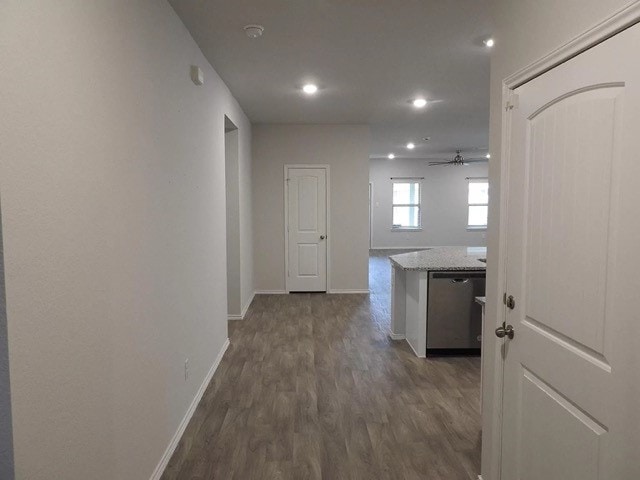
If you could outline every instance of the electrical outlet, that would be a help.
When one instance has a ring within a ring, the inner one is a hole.
[[[187,381],[189,377],[189,360],[190,359],[186,358],[184,364],[184,371],[185,381]]]

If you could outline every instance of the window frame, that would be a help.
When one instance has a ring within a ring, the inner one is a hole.
[[[489,181],[488,177],[467,177],[467,231],[486,231],[488,226],[488,213],[489,203],[488,192],[487,195],[487,203],[473,203],[469,202],[469,195],[470,185],[473,183],[487,183],[487,193],[489,188]],[[469,225],[469,219],[470,207],[473,206],[483,206],[487,207],[487,222],[483,225]]]
[[[391,181],[391,231],[396,232],[418,232],[423,230],[422,225],[422,197],[423,199],[422,191],[423,187],[422,183],[423,177],[393,177]],[[393,223],[393,215],[394,207],[418,207],[418,227],[413,227],[401,226],[395,227]],[[418,184],[418,203],[402,204],[395,204],[393,200],[393,193],[395,184],[412,184],[410,183]]]

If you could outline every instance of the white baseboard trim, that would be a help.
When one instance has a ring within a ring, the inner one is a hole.
[[[405,334],[398,334],[391,332],[389,332],[389,338],[394,341],[405,340]]]
[[[371,290],[367,289],[332,289],[327,292],[327,293],[332,294],[369,294]]]
[[[242,320],[244,319],[249,308],[257,292],[253,292],[250,297],[248,301],[243,308],[241,314],[239,315],[228,315],[228,320],[232,321],[235,320]]]
[[[252,303],[256,293],[254,292],[253,292],[243,308],[241,314],[242,319],[244,319],[248,310]]]
[[[440,248],[446,248],[446,246],[391,246],[389,247],[373,247],[369,249],[373,251],[380,250],[420,250]],[[462,248],[473,248],[477,247],[486,248],[486,246],[478,245],[471,246],[463,245]]]
[[[426,358],[426,352],[424,352],[421,354],[418,353],[410,342],[405,338],[406,343],[410,346],[411,349],[418,358]]]
[[[332,289],[327,292],[329,294],[369,294],[371,290],[367,289]],[[288,292],[281,290],[257,290],[254,295],[265,295],[270,294],[268,295],[279,294],[288,294]]]
[[[227,338],[214,362],[197,392],[193,400],[179,425],[177,430],[171,440],[149,480],[158,480],[160,479],[176,448],[203,395],[220,363],[230,343]]]
[[[387,247],[372,247],[368,250],[408,250],[415,249],[417,250],[422,249],[437,248],[439,247],[423,246],[391,246]]]

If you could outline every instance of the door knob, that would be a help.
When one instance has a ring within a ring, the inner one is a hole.
[[[320,240],[323,240],[327,237],[325,235],[321,235],[320,238]]]
[[[503,325],[495,330],[495,333],[498,338],[504,338],[505,336],[509,338],[509,339],[513,339],[515,334],[515,333],[514,329],[512,325],[505,325],[503,322]]]

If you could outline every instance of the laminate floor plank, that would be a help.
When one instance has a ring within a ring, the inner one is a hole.
[[[276,480],[476,480],[480,467],[479,357],[417,359],[405,342],[393,342],[388,337],[390,314],[390,267],[387,256],[393,252],[374,252],[370,258],[370,294],[336,295],[315,294],[257,295],[244,320],[229,322],[230,345],[187,428],[163,475],[163,480]]]

